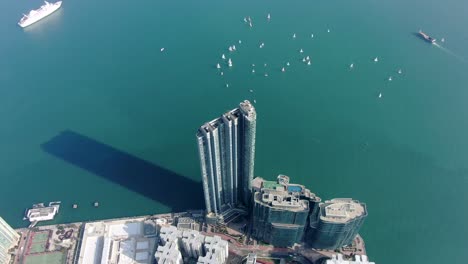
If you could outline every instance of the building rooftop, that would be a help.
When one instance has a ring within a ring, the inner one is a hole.
[[[326,261],[326,264],[375,264],[375,262],[369,262],[367,256],[365,255],[355,255],[354,260],[345,260],[343,259],[343,255],[339,254],[335,255],[334,253],[332,256],[332,259]]]
[[[94,222],[86,224],[83,236],[82,244],[79,256],[78,264],[91,264],[98,263],[105,264],[109,263],[116,264],[148,264],[152,263],[152,258],[156,243],[156,238],[152,233],[150,237],[145,230],[148,230],[147,225],[153,224],[156,225],[154,222],[150,222],[144,218],[138,218],[130,220],[122,220],[99,222]]]
[[[174,263],[183,257],[199,261],[195,263],[206,264],[224,264],[228,255],[228,243],[217,236],[211,237],[203,235],[199,232],[194,230],[179,230],[174,226],[163,226],[160,231],[160,240],[161,246],[159,246],[155,255],[158,263]]]
[[[246,117],[246,118],[251,120],[256,118],[256,112],[254,106],[248,100],[244,100],[244,101],[240,103],[240,109]]]
[[[258,202],[268,205],[268,206],[286,210],[298,211],[307,210],[309,209],[309,200],[320,201],[320,198],[302,185],[289,183],[289,177],[285,175],[279,175],[276,182],[274,181],[266,181],[261,178],[255,178],[252,183],[255,194],[254,199]]]
[[[366,207],[365,209],[365,204],[358,202],[360,201],[353,200],[349,198],[340,198],[336,199],[333,199],[322,204],[319,206],[322,208],[321,219],[326,221],[340,223],[345,223],[354,218],[367,214]]]

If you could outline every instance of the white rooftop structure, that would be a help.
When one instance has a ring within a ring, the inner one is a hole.
[[[152,256],[155,250],[157,237],[146,237],[144,233],[144,226],[150,223],[143,218],[131,220],[123,220],[100,222],[95,222],[86,224],[83,239],[83,243],[81,247],[78,264],[151,264],[153,260]]]
[[[349,198],[339,198],[333,199],[325,202],[325,214],[321,216],[322,219],[328,221],[332,222],[345,223],[349,221],[366,213],[365,209],[363,205],[357,201],[353,200]]]
[[[334,253],[331,260],[327,260],[326,264],[375,264],[375,262],[369,262],[367,256],[365,255],[355,255],[355,257],[354,261],[352,260],[345,260],[343,259],[343,255],[339,254],[335,255]]]
[[[205,236],[194,230],[180,230],[173,226],[163,226],[160,231],[160,245],[157,249],[155,256],[158,264],[166,264],[171,263],[183,264],[183,257],[188,259],[197,260],[199,264],[222,264],[226,263],[228,255],[228,245],[227,241],[223,240],[218,236],[210,237]]]

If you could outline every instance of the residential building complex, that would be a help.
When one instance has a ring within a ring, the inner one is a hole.
[[[322,249],[336,249],[347,245],[351,245],[359,230],[368,214],[367,209],[365,204],[353,199],[345,198],[340,198],[338,199],[334,199],[320,203],[318,217],[315,223],[311,222],[309,233],[307,236],[307,240],[313,248]]]
[[[217,236],[211,237],[200,234],[200,232],[193,230],[180,230],[173,226],[163,226],[160,231],[160,243],[155,254],[155,257],[158,264],[183,264],[186,259],[186,263],[211,264],[222,264],[226,263],[228,256],[228,243]]]
[[[201,168],[203,186],[207,215],[217,216],[231,208],[241,205],[248,206],[251,198],[251,183],[253,179],[254,169],[255,146],[256,124],[256,111],[252,104],[247,100],[240,103],[239,107],[227,112],[220,117],[209,122],[200,127],[197,133],[197,137]]]
[[[20,235],[11,227],[4,221],[2,217],[0,217],[0,263],[9,263],[11,259],[11,250],[18,245],[19,239],[20,239]]]
[[[314,210],[320,200],[316,195],[302,185],[289,183],[289,177],[284,175],[279,175],[276,182],[263,180],[262,178],[255,178],[253,184],[252,229],[252,236],[260,240],[278,247],[289,247],[294,245],[294,243],[299,243],[303,238],[306,226],[308,225],[308,220],[310,212]]]

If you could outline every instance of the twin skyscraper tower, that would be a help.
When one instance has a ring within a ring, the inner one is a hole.
[[[208,122],[200,127],[197,133],[197,137],[201,167],[202,180],[207,216],[216,218],[224,212],[232,208],[241,207],[248,207],[251,199],[251,190],[254,173],[255,146],[256,126],[256,112],[254,106],[246,100],[240,103],[239,107],[227,112],[220,117]]]

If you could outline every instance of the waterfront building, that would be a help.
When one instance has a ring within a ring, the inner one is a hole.
[[[184,229],[191,230],[195,230],[200,231],[201,227],[200,223],[195,220],[194,218],[190,217],[180,217],[178,218],[177,219],[177,228],[181,230]]]
[[[252,217],[252,236],[257,239],[273,245],[277,247],[289,247],[301,241],[304,235],[305,229],[308,223],[309,213],[315,211],[315,208],[320,200],[316,195],[302,185],[289,183],[289,177],[285,175],[279,175],[276,181],[267,181],[261,178],[254,178],[252,185],[253,196]]]
[[[2,217],[0,217],[0,263],[9,263],[11,259],[12,255],[11,254],[11,250],[17,246],[20,238],[20,235],[10,226],[6,223]]]
[[[254,168],[256,124],[256,112],[254,106],[247,100],[240,103],[239,107],[227,112],[220,117],[208,122],[198,129],[197,136],[203,186],[207,215],[218,216],[231,208],[237,207],[240,205],[248,206],[250,201],[251,193],[251,181],[253,180]]]
[[[155,221],[150,221],[144,218],[135,218],[137,219],[127,220],[103,221],[88,223],[85,226],[83,234],[82,243],[79,255],[78,264],[92,264],[123,263],[134,264],[132,263],[145,264],[149,264],[153,263],[153,255],[156,248],[157,238],[157,227]]]
[[[352,260],[344,260],[342,254],[336,254],[338,255],[333,254],[331,259],[327,260],[325,264],[375,264],[375,262],[369,262],[368,257],[365,255],[355,255],[354,257],[354,261]]]
[[[351,245],[359,230],[368,214],[367,209],[365,204],[353,199],[345,198],[340,198],[338,199],[333,199],[319,204],[319,211],[315,222],[311,221],[309,232],[307,235],[307,240],[313,248],[322,249],[329,249],[333,250],[347,245]]]
[[[174,226],[162,226],[160,232],[160,245],[157,249],[155,256],[158,264],[167,263],[175,263],[180,264],[185,263],[180,261],[186,260],[186,263],[192,263],[195,261],[200,264],[223,264],[227,261],[229,249],[227,241],[223,240],[218,236],[211,237],[203,235],[199,232],[194,230],[180,230]]]

